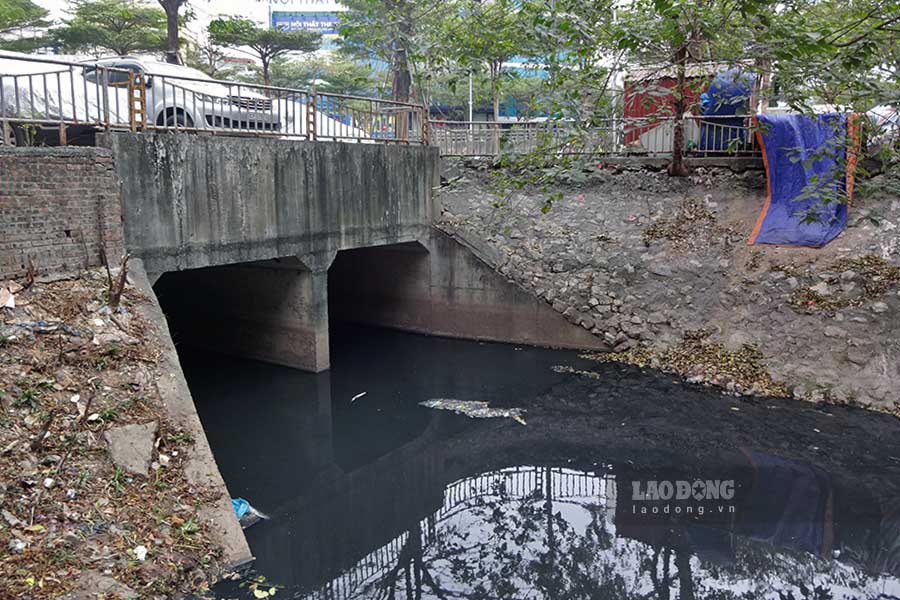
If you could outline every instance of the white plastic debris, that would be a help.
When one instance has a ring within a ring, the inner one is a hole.
[[[433,409],[444,410],[448,410],[458,414],[462,414],[470,418],[510,418],[523,425],[527,424],[523,416],[524,410],[520,408],[490,408],[488,402],[480,401],[467,401],[452,399],[431,399],[418,403],[422,406]]]
[[[14,294],[9,291],[6,287],[0,287],[0,307],[5,308],[11,309],[15,309],[15,298]]]
[[[134,548],[134,553],[138,561],[145,561],[148,551],[146,547],[142,545],[138,545],[138,546]]]

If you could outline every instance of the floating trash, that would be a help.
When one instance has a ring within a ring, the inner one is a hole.
[[[522,415],[525,411],[519,408],[491,408],[487,402],[481,401],[468,401],[452,399],[431,399],[418,403],[422,406],[433,409],[442,410],[448,410],[458,414],[462,414],[470,418],[510,418],[523,425],[527,424]]]
[[[242,498],[232,498],[231,502],[237,517],[243,530],[255,524],[261,520],[268,520],[270,517],[252,507],[247,501]]]

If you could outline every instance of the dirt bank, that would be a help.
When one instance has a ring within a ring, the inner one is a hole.
[[[119,308],[109,309],[110,284],[106,271],[96,270],[54,280],[0,282],[3,305],[0,323],[0,447],[0,502],[2,506],[0,576],[0,598],[78,598],[111,597],[171,598],[189,590],[203,589],[209,576],[225,569],[235,559],[234,528],[221,518],[228,499],[198,423],[172,410],[173,382],[182,378],[166,330],[153,321],[154,301],[146,285],[143,292],[127,284]],[[133,276],[143,277],[139,265],[134,265]]]
[[[503,257],[494,268],[547,302],[573,322],[604,339],[613,354],[597,357],[677,372],[692,381],[714,383],[733,393],[792,395],[799,398],[858,404],[896,414],[900,353],[900,294],[900,247],[895,229],[900,222],[900,200],[879,192],[877,179],[856,197],[847,230],[823,250],[745,245],[765,198],[765,177],[761,171],[697,170],[692,177],[677,179],[654,171],[597,169],[588,175],[586,184],[564,188],[564,197],[544,213],[546,194],[532,190],[501,197],[492,192],[490,172],[466,168],[456,172],[463,177],[444,189],[440,197],[445,210],[440,227],[451,233],[487,240]]]

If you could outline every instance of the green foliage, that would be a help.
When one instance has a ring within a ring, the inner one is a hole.
[[[200,43],[186,43],[182,45],[184,56],[184,64],[189,67],[199,70],[214,78],[225,78],[231,74],[224,61],[224,54],[220,48],[208,41]]]
[[[523,54],[528,51],[529,37],[522,13],[514,0],[493,0],[487,3],[476,0],[460,0],[455,10],[450,10],[444,26],[444,45],[447,53],[457,68],[467,72],[485,72],[490,83],[493,108],[493,120],[498,120],[503,64],[518,54]]]
[[[345,4],[349,10],[341,15],[341,30],[343,51],[359,59],[383,61],[389,65],[392,83],[392,98],[399,100],[409,100],[413,82],[419,93],[417,100],[426,103],[425,92],[430,78],[443,72],[448,60],[444,45],[446,17],[454,11],[455,0],[437,3],[432,0],[345,0]]]
[[[321,36],[317,33],[303,30],[289,31],[273,28],[261,28],[252,21],[237,17],[214,19],[208,26],[210,39],[215,45],[234,48],[247,47],[261,60],[263,80],[266,85],[270,85],[270,68],[272,61],[291,52],[311,52],[318,48]]]
[[[53,37],[65,50],[73,52],[88,52],[96,54],[107,52],[123,55],[138,52],[152,52],[164,50],[166,42],[166,15],[161,9],[147,6],[131,0],[75,0],[70,18],[64,21],[62,26],[52,30]]]
[[[1,0],[0,5],[0,49],[27,52],[48,44],[47,38],[43,35],[34,35],[27,30],[33,28],[43,28],[47,26],[47,11],[35,4],[30,0]]]
[[[379,80],[375,72],[369,65],[337,56],[323,57],[313,56],[300,60],[275,59],[270,66],[270,81],[273,86],[301,89],[310,89],[314,87],[318,90],[332,93],[354,95],[369,95],[375,93],[379,86]],[[262,71],[256,67],[251,67],[239,78],[256,83],[262,83]]]

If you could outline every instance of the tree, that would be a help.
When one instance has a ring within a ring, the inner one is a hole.
[[[208,26],[209,39],[216,45],[235,48],[249,47],[261,62],[264,85],[270,85],[270,68],[273,60],[295,51],[309,52],[316,50],[320,42],[320,34],[304,30],[289,31],[273,28],[260,28],[252,21],[237,17],[214,19]]]
[[[66,50],[96,52],[101,49],[120,55],[124,55],[136,52],[161,51],[165,46],[166,15],[162,10],[145,6],[131,0],[76,0],[71,16],[61,27],[52,30],[52,35]]]
[[[673,156],[669,168],[670,174],[678,176],[688,175],[688,170],[684,160],[685,137],[682,117],[688,109],[686,101],[686,73],[689,62],[713,55],[710,49],[718,37],[731,30],[730,25],[739,15],[732,3],[721,0],[636,0],[622,17],[615,35],[620,49],[629,52],[643,62],[674,68],[676,84],[671,92],[674,106]]]
[[[158,0],[166,15],[166,27],[167,31],[166,46],[166,61],[172,64],[180,64],[181,60],[179,54],[179,12],[182,6],[186,4],[188,0]]]
[[[48,25],[46,19],[48,12],[29,0],[3,0],[0,4],[0,49],[27,52],[47,44],[46,36],[41,35],[30,35],[27,29],[44,28]]]
[[[201,71],[214,78],[221,78],[225,74],[227,70],[224,66],[224,54],[220,48],[207,39],[199,43],[189,43],[185,45],[184,60],[185,65]]]
[[[374,70],[368,65],[336,56],[328,57],[312,57],[297,61],[281,59],[272,62],[270,78],[272,85],[300,89],[314,88],[333,93],[351,95],[362,95],[371,94],[377,87]]]
[[[438,2],[431,0],[345,0],[348,11],[341,15],[342,22],[341,33],[345,51],[359,58],[379,60],[388,63],[391,74],[392,100],[405,102],[410,101],[414,80],[421,92],[426,88],[428,79],[448,59],[441,45],[444,19],[455,10],[456,1]]]
[[[454,60],[460,67],[471,72],[485,69],[490,83],[494,122],[499,119],[499,111],[503,65],[514,56],[526,50],[528,37],[521,22],[518,2],[511,0],[465,0],[458,10],[451,14],[447,27],[447,44]]]

